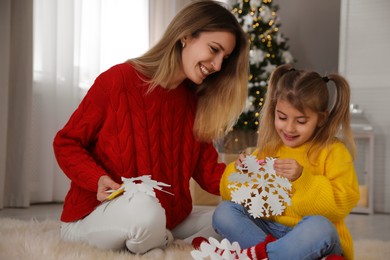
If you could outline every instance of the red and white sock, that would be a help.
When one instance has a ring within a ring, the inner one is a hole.
[[[267,244],[276,240],[273,236],[269,234],[263,242],[261,242],[255,246],[246,249],[242,249],[240,253],[247,255],[250,259],[255,260],[263,260],[268,259],[268,254],[267,256],[266,248]],[[204,243],[208,243],[207,239],[203,237],[197,237],[193,239],[192,244],[195,249],[199,249],[201,244]],[[216,247],[215,252],[221,255],[224,253],[224,250]]]

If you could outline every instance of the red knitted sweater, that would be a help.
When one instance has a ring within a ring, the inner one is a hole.
[[[128,178],[143,175],[151,175],[152,179],[172,185],[165,190],[172,192],[174,196],[156,190],[157,197],[165,210],[168,228],[173,228],[185,219],[192,210],[192,202],[189,186],[191,176],[206,190],[214,194],[219,194],[219,184],[225,165],[217,162],[217,153],[212,144],[199,142],[193,137],[193,126],[196,109],[196,94],[184,83],[171,91],[158,86],[150,93],[146,93],[149,86],[141,80],[133,67],[128,62],[114,66],[100,75],[67,123],[57,134],[53,143],[55,155],[59,165],[63,171],[71,179],[71,187],[65,199],[61,220],[67,222],[77,221],[89,214],[100,202],[96,199],[98,179],[103,175],[109,175],[114,181],[121,183],[121,176]]]

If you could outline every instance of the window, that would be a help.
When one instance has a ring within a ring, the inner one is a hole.
[[[78,34],[80,38],[80,46],[79,61],[76,56],[74,60],[80,62],[74,66],[80,66],[80,87],[85,89],[90,87],[91,83],[91,79],[96,77],[97,72],[101,72],[118,63],[124,62],[126,60],[138,56],[147,51],[149,45],[148,1],[108,0],[97,1],[95,0],[83,0],[80,7],[80,25]]]
[[[55,78],[57,82],[67,82],[66,85],[80,88],[83,92],[90,87],[96,77],[111,66],[142,54],[149,48],[149,1],[106,0],[34,0],[34,81],[40,81]]]

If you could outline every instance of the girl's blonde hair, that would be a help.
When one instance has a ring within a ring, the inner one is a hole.
[[[321,126],[316,129],[312,138],[307,152],[308,157],[317,155],[325,147],[335,141],[336,137],[340,138],[344,143],[354,158],[355,154],[355,144],[350,125],[350,115],[349,111],[350,97],[350,88],[348,83],[341,75],[334,73],[330,74],[325,77],[321,77],[318,73],[310,71],[298,70],[293,69],[292,64],[286,64],[276,68],[271,75],[267,91],[266,100],[263,108],[260,114],[260,121],[258,145],[258,150],[264,152],[264,156],[275,156],[278,149],[283,143],[275,129],[274,125],[275,119],[275,111],[278,100],[284,100],[288,102],[303,114],[305,109],[309,109],[319,115],[320,120],[323,120]],[[331,101],[328,89],[328,81],[334,82],[335,88],[335,98]]]
[[[181,65],[182,46],[181,41],[186,36],[198,37],[203,32],[225,31],[233,33],[236,37],[236,45],[229,58],[223,62],[221,70],[208,76],[201,85],[196,86],[198,99],[196,115],[194,125],[194,134],[200,141],[211,141],[222,136],[235,124],[245,105],[247,93],[249,58],[249,41],[245,33],[232,13],[216,1],[207,1],[203,0],[190,3],[177,14],[168,26],[164,34],[158,43],[142,56],[134,59],[129,60],[141,74],[150,80],[145,79],[151,86],[150,90],[172,78]]]

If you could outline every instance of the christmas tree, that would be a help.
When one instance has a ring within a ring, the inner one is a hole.
[[[232,9],[232,13],[236,16],[244,31],[247,33],[250,40],[250,73],[248,85],[248,96],[245,110],[241,115],[234,129],[251,130],[257,130],[259,124],[258,120],[260,111],[263,104],[267,87],[267,82],[270,74],[276,66],[287,63],[294,63],[294,58],[288,50],[287,40],[279,30],[280,24],[280,20],[277,15],[278,5],[273,5],[272,0],[230,0],[229,3]]]

